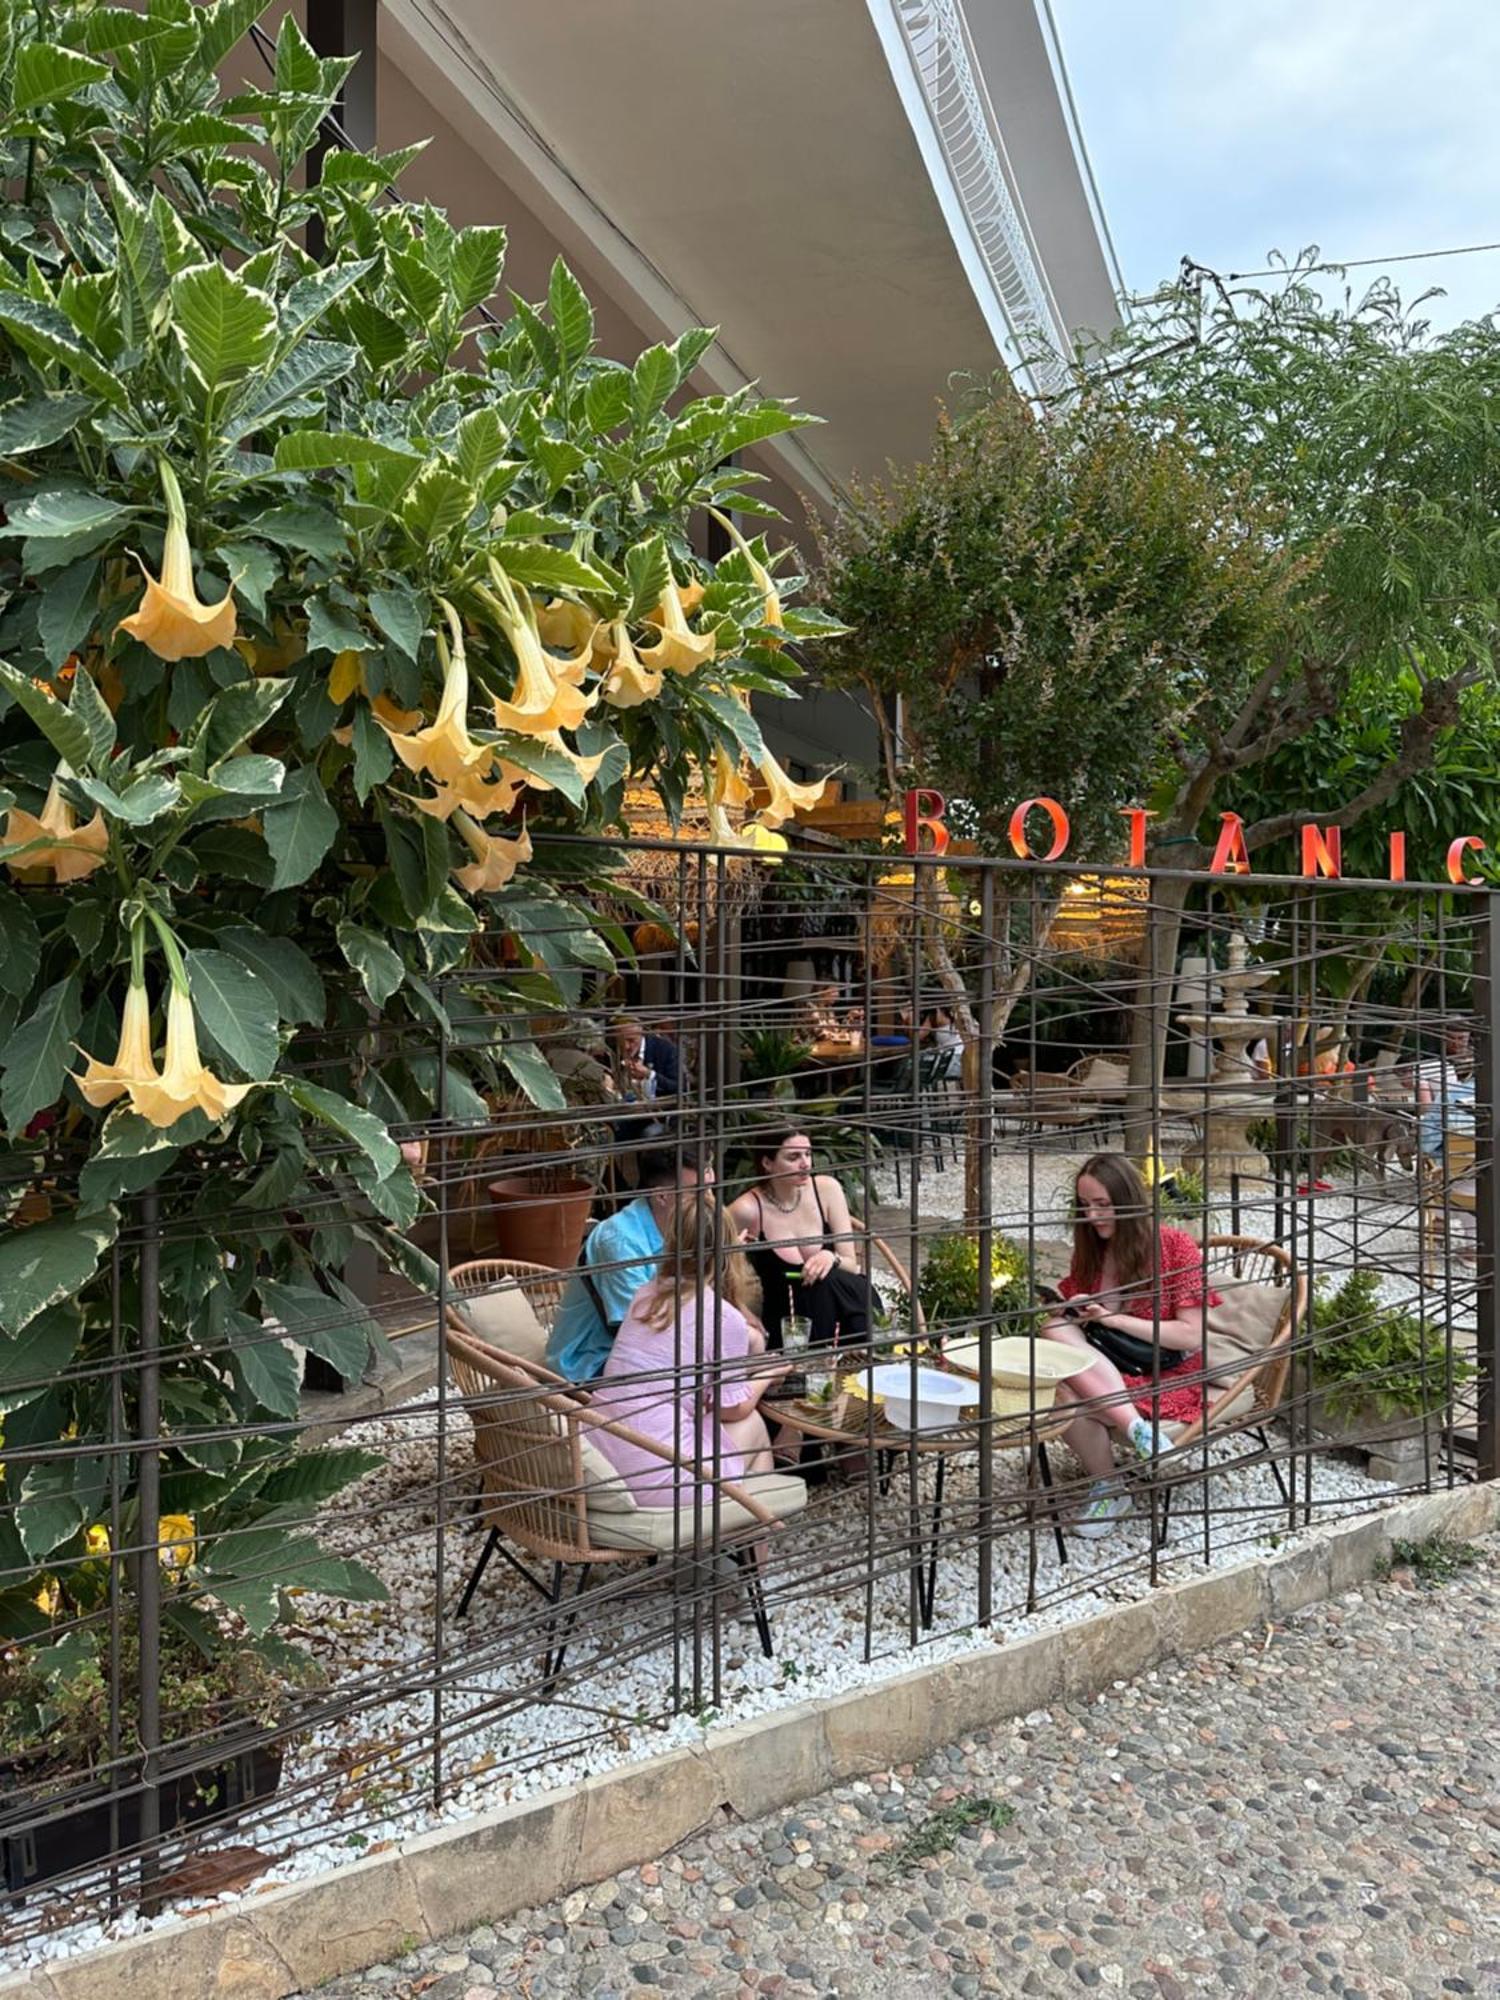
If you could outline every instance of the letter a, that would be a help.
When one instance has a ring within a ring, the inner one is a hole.
[[[1247,874],[1251,871],[1251,863],[1244,839],[1244,821],[1238,813],[1224,811],[1221,815],[1221,830],[1210,866],[1210,872],[1214,874],[1236,873]]]

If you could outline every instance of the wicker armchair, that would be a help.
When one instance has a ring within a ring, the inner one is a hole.
[[[743,1578],[765,1657],[773,1657],[771,1630],[754,1558],[754,1543],[803,1509],[807,1492],[801,1480],[783,1474],[758,1474],[736,1482],[689,1465],[669,1449],[589,1409],[584,1395],[540,1364],[500,1350],[475,1337],[450,1314],[447,1344],[451,1373],[472,1422],[481,1484],[480,1515],[487,1528],[484,1546],[464,1588],[456,1615],[464,1617],[492,1556],[498,1551],[553,1607],[542,1679],[547,1693],[556,1687],[577,1606],[558,1622],[567,1571],[576,1567],[578,1596],[596,1573],[628,1562],[693,1559],[709,1551],[731,1555]],[[593,1440],[600,1431],[620,1437],[682,1472],[688,1485],[702,1481],[716,1490],[717,1507],[704,1510],[700,1526],[688,1506],[642,1507]],[[544,1584],[504,1544],[509,1543],[551,1566],[550,1584]]]
[[[477,1334],[504,1352],[511,1352],[529,1363],[545,1360],[545,1346],[571,1274],[567,1271],[516,1260],[485,1257],[454,1265],[449,1272],[449,1286],[459,1302],[486,1300],[486,1318],[498,1305],[503,1318],[505,1305],[520,1301],[531,1313],[514,1316],[500,1338],[500,1327],[464,1326],[461,1312],[460,1327],[472,1336]],[[524,1321],[533,1317],[542,1337],[540,1341],[526,1338],[529,1330]]]

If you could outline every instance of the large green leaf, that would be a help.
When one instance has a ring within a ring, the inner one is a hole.
[[[192,736],[196,768],[206,772],[230,756],[270,721],[292,690],[290,678],[273,676],[235,685],[215,699]]]
[[[71,432],[82,418],[94,410],[93,398],[75,393],[50,393],[16,399],[0,406],[0,456],[15,457],[52,445]]]
[[[272,993],[282,1022],[321,1025],[326,1013],[326,994],[316,964],[303,948],[288,938],[271,935],[250,926],[233,926],[220,933],[220,944],[257,974]]]
[[[398,953],[376,933],[346,920],[337,926],[337,939],[340,950],[361,981],[372,1003],[379,1009],[399,989],[405,976],[405,967]]]
[[[0,1328],[13,1334],[23,1331],[43,1310],[77,1293],[93,1276],[104,1249],[115,1239],[114,1218],[102,1215],[83,1219],[75,1216],[9,1232],[0,1237]]]
[[[306,767],[288,778],[280,801],[265,810],[262,821],[265,840],[276,864],[272,887],[277,890],[300,885],[316,871],[331,847],[339,829],[338,814],[328,800],[314,769]]]
[[[427,619],[423,603],[403,584],[394,584],[370,591],[368,600],[372,614],[384,635],[410,661],[416,662]]]
[[[23,898],[12,890],[0,884],[0,991],[20,1000],[29,994],[40,964],[40,936],[35,922]]]
[[[15,1029],[0,1052],[0,1065],[4,1072],[0,1087],[0,1114],[12,1134],[20,1134],[37,1112],[53,1105],[61,1094],[81,1019],[81,991],[79,974],[73,971],[47,989],[23,1023]]]
[[[369,1329],[365,1319],[353,1316],[347,1306],[312,1287],[261,1278],[257,1286],[265,1311],[276,1319],[291,1338],[327,1362],[347,1379],[359,1379],[369,1355]]]
[[[104,81],[110,74],[108,67],[72,50],[44,41],[30,41],[21,50],[17,58],[9,94],[9,109],[12,116],[43,105],[50,105],[74,96],[91,84]]]
[[[609,581],[595,568],[571,552],[540,542],[504,540],[500,543],[495,552],[504,570],[513,581],[544,590],[562,589],[608,593]]]
[[[453,470],[439,463],[431,463],[415,480],[403,499],[400,510],[402,522],[413,542],[421,549],[445,539],[466,522],[474,510],[477,497],[472,487]]]
[[[85,1212],[95,1210],[153,1186],[172,1165],[182,1146],[203,1135],[209,1128],[205,1115],[193,1112],[165,1132],[121,1106],[112,1111],[104,1126],[101,1139],[79,1173],[80,1201]]]
[[[281,1086],[292,1100],[308,1114],[349,1141],[365,1155],[381,1179],[388,1178],[401,1164],[401,1151],[377,1116],[322,1086],[302,1079],[281,1079]]]
[[[85,769],[90,759],[91,741],[89,730],[82,720],[27,676],[17,672],[5,662],[0,661],[0,686],[10,695],[42,733],[62,760],[77,769]]]
[[[360,1564],[325,1554],[311,1537],[271,1524],[221,1534],[211,1542],[201,1558],[202,1572],[213,1594],[243,1616],[253,1636],[263,1636],[276,1621],[282,1588],[316,1590],[354,1601],[382,1601],[387,1594],[384,1584]]]
[[[350,1446],[316,1451],[305,1451],[273,1470],[259,1488],[258,1501],[278,1507],[312,1510],[385,1462],[380,1455]]]
[[[113,714],[100,693],[89,671],[81,665],[75,675],[69,707],[72,713],[84,724],[89,736],[90,761],[96,769],[103,770],[108,764],[117,742],[117,729]]]
[[[18,1336],[0,1338],[0,1416],[34,1399],[46,1386],[57,1381],[71,1362],[83,1337],[83,1318],[78,1308],[69,1301],[38,1314]]]
[[[0,292],[0,326],[8,329],[25,351],[44,359],[62,364],[111,409],[119,409],[126,400],[124,387],[116,374],[86,345],[67,317],[54,306],[20,293]]]
[[[219,261],[192,266],[174,278],[171,285],[172,314],[175,330],[191,366],[208,391],[217,391],[265,365],[272,358],[278,321],[274,302],[266,293],[248,285]]]
[[[485,303],[493,294],[498,284],[506,248],[506,232],[503,227],[479,225],[461,231],[455,244],[449,280],[457,304],[462,312],[468,312]]]
[[[190,950],[185,957],[195,1013],[214,1043],[244,1074],[261,1081],[272,1073],[280,1049],[276,1002],[272,991],[241,958],[214,949]]]
[[[559,1079],[537,1047],[531,1042],[516,1041],[503,1043],[499,1050],[500,1060],[515,1079],[530,1102],[544,1110],[563,1110],[567,1103]]]
[[[292,1418],[298,1414],[300,1395],[300,1371],[296,1357],[278,1336],[249,1314],[231,1313],[228,1324],[231,1344],[230,1357],[231,1366],[256,1404],[277,1417]]]
[[[314,471],[364,463],[421,463],[422,455],[411,446],[384,442],[377,439],[347,432],[297,431],[284,436],[277,442],[275,460],[278,471]]]
[[[560,256],[554,263],[549,279],[548,300],[563,367],[569,369],[587,354],[593,343],[595,330],[593,310],[584,290]]]
[[[79,489],[50,487],[7,503],[5,533],[22,535],[30,539],[68,538],[97,529],[112,529],[130,515],[131,510],[108,498]],[[7,296],[0,293],[0,306]]]
[[[389,738],[367,704],[361,703],[356,706],[352,728],[355,757],[354,780],[356,792],[361,802],[367,801],[372,791],[388,779],[394,767],[395,757]]]
[[[80,779],[72,781],[70,788],[81,794],[111,817],[131,826],[139,827],[147,825],[182,803],[183,794],[177,784],[159,774],[145,776],[129,786],[123,793],[116,793],[104,779]]]
[[[76,1487],[75,1466],[65,1458],[36,1465],[26,1474],[21,1486],[21,1499],[15,1510],[15,1523],[25,1550],[33,1561],[43,1561],[84,1526],[86,1506]]]
[[[268,0],[213,0],[213,4],[198,8],[199,34],[198,56],[203,68],[213,70],[231,52],[266,10]]]
[[[659,411],[680,382],[679,362],[665,345],[657,344],[645,350],[638,358],[632,370],[631,399],[631,414],[637,429],[643,429]]]

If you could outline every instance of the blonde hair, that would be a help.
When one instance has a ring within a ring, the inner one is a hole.
[[[729,1217],[715,1197],[687,1194],[673,1205],[663,1232],[664,1245],[650,1301],[641,1317],[653,1331],[664,1331],[673,1325],[685,1306],[696,1298],[700,1281],[704,1292],[715,1291],[727,1305],[741,1309],[753,1302],[754,1282]]]

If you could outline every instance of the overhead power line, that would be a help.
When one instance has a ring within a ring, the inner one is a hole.
[[[1469,245],[1349,259],[1319,258],[1315,265],[1305,267],[1312,270],[1335,269],[1349,269],[1477,254],[1500,250],[1500,242],[1488,242]],[[1223,274],[1228,281],[1235,282],[1249,278],[1286,275],[1296,270],[1297,266],[1288,264],[1247,271],[1231,271]]]

